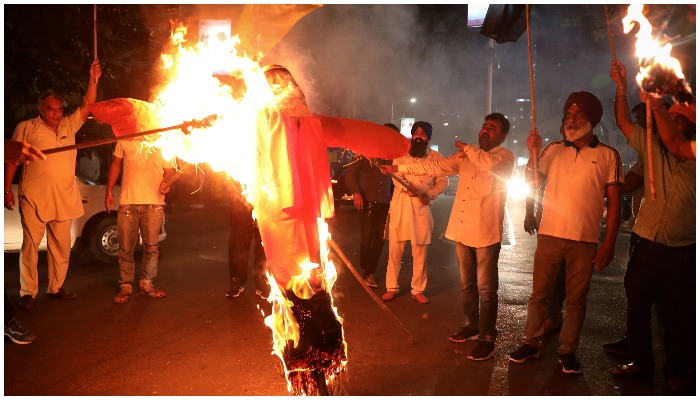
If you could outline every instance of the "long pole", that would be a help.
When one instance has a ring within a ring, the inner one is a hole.
[[[651,105],[651,100],[647,98],[646,103],[646,108],[647,146],[647,161],[649,182],[651,197],[652,200],[656,200],[656,191],[655,187],[653,169],[652,154],[652,128],[653,130],[652,115],[653,113]]]
[[[416,341],[409,331],[378,297],[368,285],[364,281],[362,277],[345,255],[334,240],[330,237],[329,241],[331,246],[348,268],[356,279],[360,282],[361,285],[370,296],[388,316],[392,317],[395,323],[405,331],[410,338],[412,343],[416,343]]]
[[[613,58],[613,60],[617,61],[616,53],[615,50],[613,37],[611,25],[607,8],[607,5],[604,4],[604,10],[605,14],[608,33],[611,51]]]
[[[43,150],[41,151],[47,155],[67,151],[93,147],[116,142],[122,140],[132,139],[138,137],[159,133],[172,130],[180,129],[189,134],[189,128],[196,127],[205,127],[218,117],[214,114],[202,120],[193,120],[174,126],[167,127],[150,130],[117,137],[104,138],[78,144]]]
[[[531,102],[532,116],[532,131],[536,131],[536,110],[535,103],[534,82],[534,78],[532,56],[530,32],[530,20],[529,3],[526,6],[526,26],[527,30],[528,52],[529,61],[530,81]],[[538,166],[539,149],[535,149],[533,156],[533,160],[535,189],[534,203],[536,207],[538,198],[537,194],[539,189]]]
[[[94,4],[93,23],[94,48],[94,60],[98,60],[97,47],[97,4]],[[97,78],[95,78],[95,83],[97,83]]]

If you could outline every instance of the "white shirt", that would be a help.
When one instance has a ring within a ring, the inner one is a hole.
[[[573,146],[567,146],[562,142],[554,142],[549,144],[540,155],[538,169],[546,175],[542,220],[537,233],[565,239],[593,243],[598,243],[604,206],[604,199],[609,185],[622,184],[624,179],[622,162],[617,150],[601,142],[595,137],[590,145],[578,150]]]
[[[162,158],[160,150],[143,145],[141,140],[123,141],[118,142],[113,155],[123,159],[121,187],[121,192],[119,204],[144,204],[163,205],[165,196],[159,192],[160,184],[163,180],[165,168],[174,168]]]
[[[399,171],[422,175],[452,175],[459,174],[460,178],[445,237],[471,247],[485,247],[500,242],[502,238],[504,213],[507,190],[507,183],[512,174],[515,158],[512,152],[500,146],[496,147],[487,152],[475,146],[466,145],[464,153],[459,151],[447,158],[399,166]],[[466,157],[460,159],[465,153]]]

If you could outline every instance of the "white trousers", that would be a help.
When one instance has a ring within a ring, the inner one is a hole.
[[[427,268],[426,259],[428,245],[419,245],[411,243],[412,256],[413,260],[413,273],[411,283],[411,294],[424,293],[427,283]],[[389,256],[386,277],[386,286],[388,292],[399,292],[398,278],[404,251],[407,241],[399,241],[389,240]]]
[[[24,196],[20,196],[20,212],[23,231],[23,241],[21,249],[19,262],[20,272],[20,296],[29,295],[36,297],[38,290],[38,247],[46,231],[48,252],[47,258],[48,262],[48,282],[47,293],[55,293],[62,287],[66,277],[69,263],[71,240],[70,231],[72,220],[43,222],[39,218],[36,211]]]

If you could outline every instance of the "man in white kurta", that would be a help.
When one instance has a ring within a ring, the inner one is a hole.
[[[70,230],[72,219],[83,215],[81,197],[75,178],[76,149],[48,155],[46,159],[25,166],[20,179],[18,197],[23,233],[23,240],[20,256],[20,308],[31,309],[38,291],[38,247],[45,233],[47,237],[48,255],[48,278],[47,297],[66,299],[77,298],[76,294],[64,290],[63,286],[67,273],[71,244]],[[97,89],[97,82],[101,74],[99,62],[95,59],[90,70],[90,78],[83,105],[68,117],[63,115],[64,99],[60,94],[51,90],[43,92],[39,97],[39,117],[21,122],[16,126],[12,139],[26,142],[42,150],[74,145],[76,134],[86,120],[89,113],[87,105],[95,102]],[[6,163],[4,205],[11,211],[16,202],[10,186],[18,166]]]
[[[486,116],[479,134],[479,146],[455,142],[461,150],[447,158],[394,166],[398,172],[424,176],[445,176],[458,174],[460,178],[445,237],[455,242],[461,281],[461,300],[466,321],[465,326],[449,338],[455,342],[464,342],[478,338],[479,342],[467,358],[477,361],[487,360],[495,354],[496,326],[498,303],[498,260],[500,251],[508,181],[511,177],[515,160],[514,154],[501,146],[507,135],[511,123],[500,113],[493,113]]]
[[[386,282],[387,292],[381,298],[386,301],[393,300],[399,291],[398,279],[402,257],[407,241],[411,241],[411,245],[413,260],[413,272],[411,284],[411,293],[414,299],[422,304],[426,304],[430,301],[424,294],[427,283],[427,248],[430,243],[434,222],[431,211],[431,201],[444,191],[448,184],[446,176],[438,177],[428,176],[406,175],[399,173],[395,175],[412,188],[405,188],[398,180],[394,179],[395,189],[390,203],[389,220],[389,257],[386,276]],[[393,165],[407,164],[443,158],[441,154],[428,148],[432,132],[432,126],[428,123],[421,120],[413,124],[411,131],[412,135],[411,148],[408,154],[394,160]]]

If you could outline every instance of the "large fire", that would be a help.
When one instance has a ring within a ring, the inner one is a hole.
[[[679,61],[671,55],[672,46],[670,42],[663,44],[654,39],[652,26],[644,15],[644,4],[631,4],[628,9],[628,13],[622,20],[624,32],[628,33],[638,26],[638,32],[636,33],[637,41],[635,45],[635,54],[639,59],[640,69],[636,77],[637,84],[646,92],[672,96],[681,101],[687,101],[692,91],[688,83],[684,81],[684,75]]]
[[[256,159],[258,153],[257,132],[268,108],[274,105],[275,98],[259,63],[237,53],[238,37],[227,40],[213,40],[188,44],[186,26],[178,25],[173,29],[170,49],[162,55],[164,82],[153,101],[158,111],[158,118],[163,126],[176,125],[185,121],[215,114],[217,118],[207,128],[193,128],[189,135],[179,131],[170,131],[149,142],[150,146],[160,148],[165,159],[176,157],[191,164],[207,163],[216,171],[224,171],[233,179],[240,182],[248,202],[254,204],[254,193],[263,193],[269,197],[275,196],[274,189],[254,186],[264,184],[257,174]],[[268,274],[272,289],[268,299],[272,304],[272,314],[265,318],[265,324],[271,328],[273,335],[273,351],[282,360],[290,392],[297,395],[328,394],[338,393],[338,376],[346,369],[347,357],[341,319],[333,305],[331,289],[337,277],[335,268],[329,257],[327,242],[330,237],[326,223],[319,217],[318,222],[319,239],[321,247],[320,264],[308,260],[301,265],[302,274],[294,277],[283,287],[277,284],[273,275]]]

